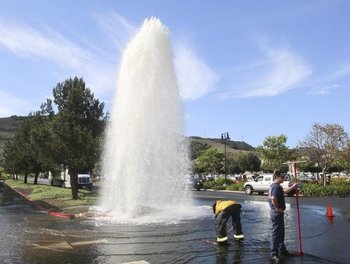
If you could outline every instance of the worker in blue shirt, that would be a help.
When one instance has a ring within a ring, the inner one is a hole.
[[[287,256],[292,254],[288,252],[284,243],[285,233],[284,215],[284,211],[286,208],[284,194],[289,192],[297,187],[297,183],[294,183],[291,187],[284,191],[282,186],[280,185],[284,180],[284,175],[279,171],[275,171],[273,175],[275,180],[271,185],[269,191],[269,195],[270,215],[272,223],[272,227],[271,248],[271,257],[274,261],[279,262],[279,256]]]

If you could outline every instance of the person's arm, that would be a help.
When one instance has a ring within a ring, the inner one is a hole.
[[[292,186],[285,190],[284,191],[285,194],[287,194],[292,190],[297,188],[298,183],[294,183]]]

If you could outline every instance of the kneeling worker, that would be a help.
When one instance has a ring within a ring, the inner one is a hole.
[[[232,225],[235,230],[233,237],[236,240],[244,240],[244,236],[242,230],[241,223],[240,219],[241,205],[232,200],[225,201],[217,201],[213,205],[213,211],[215,215],[215,225],[217,236],[217,240],[218,244],[226,244],[228,239],[227,234],[227,229],[226,224],[229,218],[232,217]]]

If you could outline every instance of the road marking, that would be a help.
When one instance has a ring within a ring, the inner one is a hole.
[[[108,240],[104,239],[100,239],[102,240],[95,240],[87,241],[73,242],[69,244],[72,246],[77,246],[88,245],[97,244],[108,243]]]
[[[33,244],[34,247],[42,249],[50,249],[54,250],[69,249],[73,249],[73,248],[68,242],[64,241],[64,242],[55,243],[43,246],[44,245]]]
[[[123,264],[151,264],[149,262],[143,260],[139,261],[126,262],[120,263]]]
[[[64,250],[72,249],[75,247],[80,246],[97,244],[108,243],[108,240],[104,239],[100,239],[100,240],[81,241],[69,243],[67,241],[55,243],[50,244],[46,245],[32,244],[34,247],[42,249],[61,250],[66,249]]]

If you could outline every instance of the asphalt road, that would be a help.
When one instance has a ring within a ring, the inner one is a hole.
[[[270,229],[269,210],[267,204],[267,195],[247,195],[241,192],[213,191],[192,191],[194,206],[191,210],[197,211],[190,218],[169,223],[169,221],[152,223],[147,221],[134,224],[133,219],[125,222],[113,222],[94,219],[86,221],[62,219],[51,216],[38,210],[17,194],[0,184],[0,262],[7,264],[37,264],[46,263],[57,264],[64,263],[79,264],[84,263],[89,264],[126,263],[132,261],[148,261],[142,263],[199,263],[204,264],[219,263],[270,263],[269,256],[269,245]],[[304,256],[291,258],[282,263],[350,263],[350,252],[347,248],[347,243],[350,236],[349,213],[349,198],[310,198],[300,197],[300,211],[302,215],[302,232]],[[215,235],[213,217],[211,206],[216,199],[233,199],[243,204],[242,211],[242,222],[245,239],[242,245],[232,244],[226,248],[219,247],[210,242],[215,242]],[[298,248],[298,242],[295,221],[296,217],[295,198],[286,197],[287,207],[285,216],[286,226],[286,241],[290,250],[295,252]],[[330,222],[326,216],[327,205],[332,202],[335,218]]]

